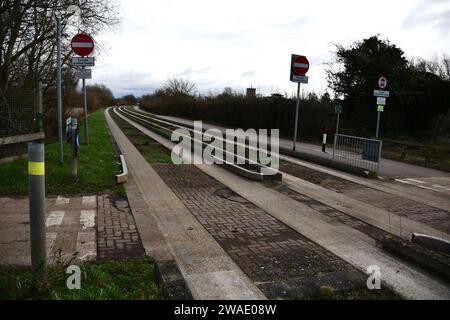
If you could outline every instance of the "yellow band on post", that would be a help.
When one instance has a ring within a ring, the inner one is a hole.
[[[45,175],[45,163],[43,162],[35,162],[29,161],[28,164],[28,174],[31,175]]]

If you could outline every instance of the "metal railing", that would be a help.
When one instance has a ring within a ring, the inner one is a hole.
[[[334,139],[333,158],[334,161],[339,161],[349,165],[375,172],[379,176],[381,161],[382,140],[378,140],[340,134],[336,134]]]

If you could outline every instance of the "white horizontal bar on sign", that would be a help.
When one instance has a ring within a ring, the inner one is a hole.
[[[72,47],[83,48],[90,48],[94,46],[94,44],[93,43],[83,42],[72,42]]]
[[[305,68],[309,68],[309,64],[298,63],[294,63],[294,67]]]

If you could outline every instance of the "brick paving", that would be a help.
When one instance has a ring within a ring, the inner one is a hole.
[[[432,207],[406,198],[364,186],[326,173],[316,171],[312,169],[296,164],[284,161],[280,161],[280,171],[322,186],[328,189],[345,195],[356,200],[363,202],[421,223],[423,223],[443,232],[450,233],[450,212],[437,208]]]
[[[335,286],[343,285],[352,287],[356,278],[359,284],[365,284],[365,280],[361,281],[362,274],[349,264],[303,236],[265,212],[192,165],[173,165],[160,164],[152,166],[198,220],[249,277],[259,285],[261,290],[270,298],[280,297],[280,292],[275,293],[270,290],[281,283],[284,288],[290,286],[286,283],[303,279],[323,278],[324,275],[330,275],[329,280],[333,279],[333,274],[339,274],[341,278]],[[290,290],[291,296],[297,296],[309,290]]]
[[[132,214],[127,201],[123,199],[119,199],[113,198],[109,195],[98,196],[97,234],[97,249],[98,259],[117,259],[134,257],[144,255],[145,252]]]
[[[321,213],[328,217],[333,219],[359,231],[369,236],[374,239],[379,239],[382,237],[389,235],[389,233],[385,231],[347,214],[320,202],[314,199],[297,192],[291,189],[283,184],[272,187],[279,192],[288,196],[295,200],[300,202],[308,206],[312,209]]]

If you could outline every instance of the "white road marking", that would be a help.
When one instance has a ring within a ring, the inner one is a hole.
[[[96,258],[96,249],[95,232],[79,232],[78,234],[77,241],[76,250],[78,253],[78,258],[83,261],[88,260],[92,260]]]
[[[405,181],[410,179],[401,180],[403,179],[395,179],[395,181],[400,182],[406,184],[412,185],[420,188],[437,192],[441,192],[442,191],[431,187],[430,187],[418,184],[416,184],[410,181]]]
[[[83,196],[82,199],[82,205],[96,205],[96,196]]]
[[[95,221],[96,211],[94,210],[81,210],[80,221],[83,230],[90,228],[93,228],[95,225]]]
[[[65,211],[51,211],[51,212],[47,218],[46,221],[46,227],[48,228],[53,226],[57,226],[61,225],[62,222],[65,214]]]
[[[450,188],[445,187],[443,186],[437,185],[433,185],[433,187],[441,189],[448,191],[450,191]]]
[[[423,181],[410,178],[408,178],[406,179],[405,180],[418,183],[422,184],[426,183]]]
[[[56,200],[56,205],[60,205],[67,204],[70,202],[70,198],[66,198],[59,196],[58,196]]]
[[[52,253],[52,251],[55,241],[57,237],[57,233],[55,232],[47,232],[46,235],[46,252],[47,258],[50,258]]]

